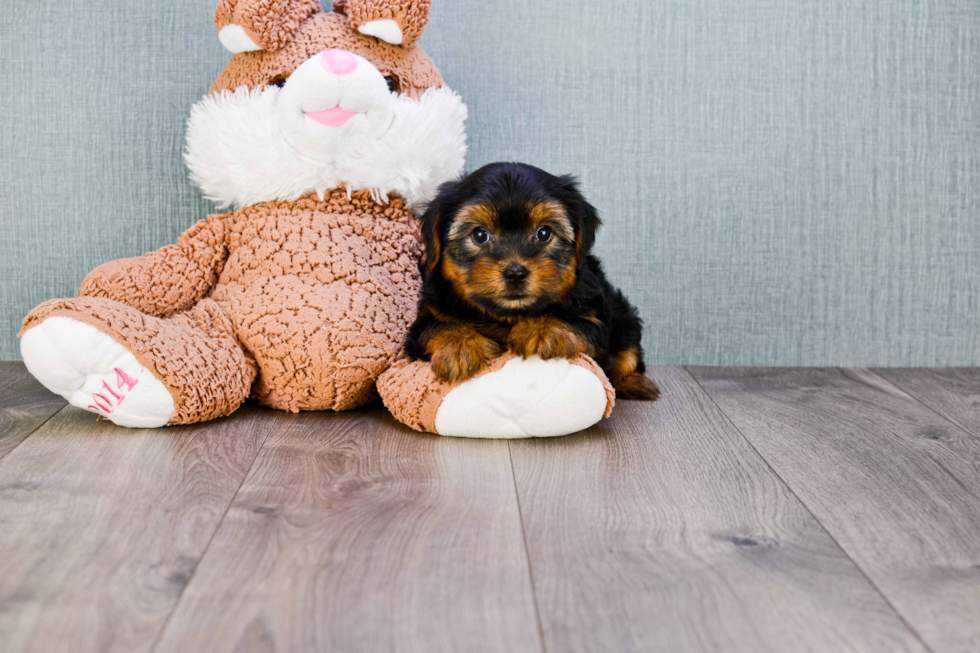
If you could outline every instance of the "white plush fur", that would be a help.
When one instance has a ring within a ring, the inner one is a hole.
[[[386,201],[389,194],[398,194],[412,209],[419,209],[432,199],[439,184],[456,177],[463,168],[466,150],[464,125],[467,109],[457,94],[448,88],[428,89],[419,101],[385,92],[383,101],[388,103],[380,115],[390,116],[379,128],[368,119],[369,113],[355,116],[345,127],[331,128],[316,125],[301,113],[284,118],[277,105],[295,83],[291,77],[285,88],[239,89],[206,97],[194,106],[189,119],[185,157],[193,180],[209,198],[224,208],[236,208],[271,200],[294,200],[313,191],[322,196],[326,191],[344,187],[349,191],[369,189],[378,200]],[[283,133],[298,120],[306,120],[310,142],[329,129],[337,129],[337,135],[323,135],[323,141],[331,145],[329,152],[298,151],[306,142]],[[328,109],[329,105],[305,110]]]
[[[164,385],[125,348],[109,336],[89,325],[67,317],[58,316],[49,318],[26,332],[21,339],[21,352],[27,369],[48,389],[66,399],[71,405],[102,415],[117,425],[134,428],[159,428],[169,423],[175,408],[173,397]],[[120,383],[115,369],[123,370],[136,383],[130,388]],[[110,412],[92,407],[99,405],[109,408]]]
[[[507,362],[501,369],[470,380],[453,389],[444,399],[436,414],[435,427],[439,435],[478,438],[515,438],[560,436],[588,428],[602,419],[608,401],[604,387],[596,375],[582,367],[561,359],[544,361],[536,357],[525,359],[515,358]]]
[[[396,21],[391,19],[382,19],[368,22],[358,28],[358,31],[366,35],[373,36],[394,45],[401,45],[403,41],[403,33],[400,27]]]
[[[220,43],[230,52],[234,54],[261,50],[262,48],[253,41],[240,25],[230,24],[222,28],[218,35]]]

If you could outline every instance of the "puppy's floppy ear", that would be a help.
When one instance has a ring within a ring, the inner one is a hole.
[[[441,213],[440,206],[434,201],[426,210],[420,219],[422,235],[425,246],[426,258],[427,266],[430,271],[434,270],[438,263],[441,256],[441,238],[440,233]]]
[[[427,268],[431,271],[435,269],[441,257],[442,251],[442,229],[444,217],[450,214],[453,209],[459,186],[458,180],[444,183],[440,186],[437,195],[420,218],[422,235],[426,249]]]
[[[579,190],[577,178],[567,175],[558,178],[558,197],[567,210],[569,218],[572,221],[576,236],[576,249],[578,264],[581,265],[585,257],[591,250],[594,244],[597,231],[602,224],[597,210],[585,198]]]

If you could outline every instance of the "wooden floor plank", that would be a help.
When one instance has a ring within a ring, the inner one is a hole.
[[[65,651],[122,651],[129,653],[149,650],[165,623],[275,420],[273,412],[248,408],[228,419],[197,426],[149,430],[125,430],[75,408],[67,408],[49,421],[0,462],[0,647],[5,653]]]
[[[3,458],[48,419],[68,404],[65,400],[47,390],[28,373],[23,363],[13,362],[0,362],[0,459]]]
[[[926,405],[971,433],[980,436],[980,368],[958,368],[926,369],[876,369],[872,371],[900,388]]]
[[[450,439],[418,434],[399,425],[381,408],[345,413],[285,415],[265,445],[165,631],[157,651],[426,651],[540,651],[527,564],[507,447],[505,442]]]
[[[924,647],[860,571],[742,437],[684,369],[661,369],[651,372],[664,394],[656,404],[620,401],[610,419],[580,435],[554,439],[513,442],[511,448],[536,597],[547,651],[662,651],[667,652],[710,651],[923,651]]]
[[[936,651],[980,651],[980,441],[949,422],[877,376],[865,370],[735,369],[692,369],[694,375],[738,427],[924,640]]]

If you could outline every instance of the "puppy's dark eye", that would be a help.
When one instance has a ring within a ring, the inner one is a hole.
[[[483,228],[478,228],[473,231],[471,235],[472,239],[476,244],[481,245],[486,244],[489,240],[490,236],[488,231]]]
[[[273,87],[282,88],[284,85],[286,80],[284,79],[277,79],[270,81],[268,84],[269,87]]]
[[[393,93],[397,93],[399,89],[399,85],[397,79],[388,75],[385,79],[387,84],[389,92]]]
[[[538,242],[543,243],[547,243],[551,240],[553,236],[553,232],[551,228],[547,226],[544,226],[538,229],[535,236]]]

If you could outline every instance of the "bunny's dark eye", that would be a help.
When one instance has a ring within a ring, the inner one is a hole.
[[[391,76],[386,76],[385,80],[387,84],[389,92],[393,93],[397,93],[399,90],[399,85],[397,79]]]
[[[472,232],[471,237],[476,244],[481,245],[486,244],[489,240],[489,233],[486,229],[482,228],[477,228]]]
[[[282,88],[284,85],[286,80],[284,79],[276,79],[269,82],[267,86],[272,87]]]
[[[535,236],[538,242],[543,244],[547,243],[551,240],[553,236],[553,232],[551,228],[547,226],[543,226],[537,230]]]

